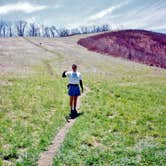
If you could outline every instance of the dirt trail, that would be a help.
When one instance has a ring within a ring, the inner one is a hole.
[[[70,122],[66,123],[59,131],[57,135],[56,135],[46,151],[42,152],[38,161],[38,166],[51,166],[53,163],[54,155],[55,157],[56,153],[62,144],[65,138],[65,137],[69,131],[69,130],[74,124],[76,120],[77,119],[71,119]],[[83,93],[83,95],[79,98],[81,99],[83,97],[89,92],[89,88],[86,87],[85,89],[86,89],[85,93]],[[81,102],[80,104],[80,100],[78,100],[78,108],[80,108]]]
[[[59,131],[55,136],[50,145],[48,146],[47,150],[40,154],[40,157],[38,161],[38,166],[51,166],[53,164],[53,160],[56,154],[56,153],[62,144],[64,140],[66,135],[69,131],[69,130],[74,124],[76,120],[77,119],[70,119]],[[63,59],[62,53],[53,51],[45,47],[39,45],[29,39],[24,38],[25,40],[33,45],[42,49],[47,52],[58,55],[59,60]],[[43,61],[44,64],[49,75],[54,79],[54,75],[58,73],[56,73],[54,72],[49,62],[50,61]],[[80,108],[81,102],[80,104],[80,99],[86,95],[89,91],[89,88],[87,87],[85,87],[85,92],[83,93],[78,101],[77,108]]]

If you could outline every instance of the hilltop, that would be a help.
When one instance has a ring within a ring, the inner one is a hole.
[[[133,61],[146,64],[151,66],[155,66],[163,68],[166,68],[166,34],[159,33],[143,30],[123,30],[121,31],[109,32],[85,38],[80,39],[77,43],[87,48],[88,50],[93,51],[104,54],[110,55],[116,57],[120,57],[128,59],[132,61]]]

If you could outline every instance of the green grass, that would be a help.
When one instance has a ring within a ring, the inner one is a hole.
[[[65,121],[64,117],[68,112],[68,101],[66,93],[66,86],[64,81],[60,78],[56,78],[52,79],[50,76],[45,73],[31,75],[24,78],[16,77],[9,77],[1,78],[10,82],[10,85],[2,86],[0,88],[1,99],[0,112],[0,165],[6,161],[10,161],[14,165],[36,165],[40,152],[44,150],[48,145],[60,127],[64,125]]]
[[[103,166],[112,165],[154,165],[163,166],[166,162],[166,79],[166,72],[163,70],[121,60],[121,59],[116,60],[111,57],[103,57],[74,46],[76,41],[72,41],[68,38],[61,38],[59,44],[54,38],[52,41],[45,39],[46,40],[41,49],[36,49],[37,44],[31,42],[34,46],[33,53],[34,57],[37,55],[45,55],[45,59],[42,60],[42,65],[31,66],[34,73],[30,75],[22,77],[18,75],[1,76],[0,81],[5,82],[9,82],[9,84],[0,86],[0,165],[10,165],[26,166],[37,165],[37,161],[40,153],[44,151],[58,131],[65,123],[65,115],[69,113],[67,90],[66,86],[67,81],[62,80],[59,73],[68,68],[70,64],[77,62],[83,75],[83,81],[90,91],[82,100],[81,110],[84,114],[79,117],[68,133],[63,144],[54,159],[54,166],[65,165],[88,165],[99,165]],[[52,51],[49,46],[48,49],[47,44],[52,44]],[[48,52],[54,56],[49,59]],[[14,53],[21,49],[16,47]],[[29,50],[28,46],[23,52]],[[58,46],[62,48],[59,53]],[[19,63],[19,58],[14,60]],[[35,43],[39,43],[40,37]]]
[[[70,130],[63,144],[54,160],[54,165],[120,165],[163,165],[166,161],[166,126],[166,104],[165,100],[166,94],[166,87],[164,78],[157,79],[154,77],[150,77],[146,80],[142,77],[136,78],[132,77],[132,73],[119,78],[110,79],[109,77],[93,75],[84,78],[85,85],[89,87],[90,91],[82,100],[81,112],[85,113],[79,117],[74,125]],[[59,75],[55,74],[54,71],[49,72],[52,76],[48,75],[44,67],[35,70],[44,71],[24,78],[11,76],[1,78],[11,83],[5,86],[0,87],[1,98],[0,113],[0,120],[1,124],[0,131],[0,165],[4,165],[4,161],[8,161],[15,165],[37,165],[37,161],[41,152],[46,149],[60,127],[64,125],[65,121],[65,115],[68,114],[68,97],[66,94],[66,81],[62,80]]]
[[[95,79],[87,82],[91,90],[83,100],[82,111],[84,111],[84,115],[79,118],[67,136],[63,145],[55,157],[54,162],[54,166],[61,165],[164,165],[166,162],[166,108],[165,96],[166,98],[166,85],[158,80],[157,79],[151,80],[145,84],[141,79],[139,81],[134,79],[128,80],[127,75],[125,79],[111,81],[107,79],[103,80],[96,77]],[[129,86],[129,80],[136,83]]]

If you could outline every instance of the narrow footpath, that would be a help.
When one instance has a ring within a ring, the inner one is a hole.
[[[62,144],[69,130],[74,124],[77,118],[76,119],[72,119],[68,121],[70,122],[66,122],[66,124],[62,127],[54,138],[52,142],[49,146],[47,150],[42,153],[41,153],[40,157],[38,161],[38,166],[51,166],[53,163],[54,156],[55,156],[58,150]],[[81,96],[78,101],[78,108],[80,108],[81,104],[80,99],[86,95],[89,91],[89,90],[86,86],[85,91]]]

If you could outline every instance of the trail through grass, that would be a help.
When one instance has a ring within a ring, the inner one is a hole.
[[[1,124],[0,131],[0,166],[2,163],[2,161],[8,163],[9,161],[13,163],[19,163],[22,165],[34,165],[38,158],[39,153],[47,147],[51,140],[55,135],[61,125],[62,126],[65,122],[65,118],[64,118],[67,113],[68,107],[67,109],[68,101],[67,97],[65,94],[66,85],[61,80],[60,76],[54,79],[47,74],[44,70],[43,73],[25,77],[26,78],[10,77],[2,78],[12,83],[12,86],[0,86],[1,101],[1,105],[0,120]]]
[[[64,143],[54,161],[54,166],[61,165],[130,165],[165,165],[166,161],[166,107],[165,96],[166,98],[166,85],[157,80],[155,81],[149,80],[147,84],[136,82],[135,84],[128,86],[127,82],[119,79],[118,82],[105,79],[106,80],[97,79],[97,76],[94,80],[88,80],[91,91],[85,100],[83,100],[83,104],[84,116],[80,117],[66,138]],[[117,85],[120,80],[121,85]]]
[[[68,112],[68,96],[66,95],[67,89],[66,87],[67,81],[61,79],[61,72],[70,67],[72,63],[77,63],[81,74],[82,72],[84,84],[90,88],[88,95],[83,99],[81,110],[85,113],[78,118],[74,126],[70,129],[63,145],[59,150],[54,160],[54,165],[103,165],[164,165],[166,162],[166,127],[166,114],[166,74],[165,70],[149,67],[120,59],[100,55],[96,53],[90,52],[76,44],[77,41],[80,36],[76,37],[57,39],[37,38],[21,39],[2,39],[9,43],[16,42],[16,46],[9,51],[14,58],[10,59],[7,55],[8,46],[5,48],[3,59],[5,64],[9,64],[12,59],[14,65],[9,68],[5,68],[7,72],[12,70],[17,71],[28,62],[29,67],[35,71],[28,75],[4,74],[0,75],[1,86],[0,87],[0,165],[21,165],[26,166],[37,165],[39,154],[46,149],[59,130],[65,123],[65,117]],[[42,47],[38,44],[42,39]]]

